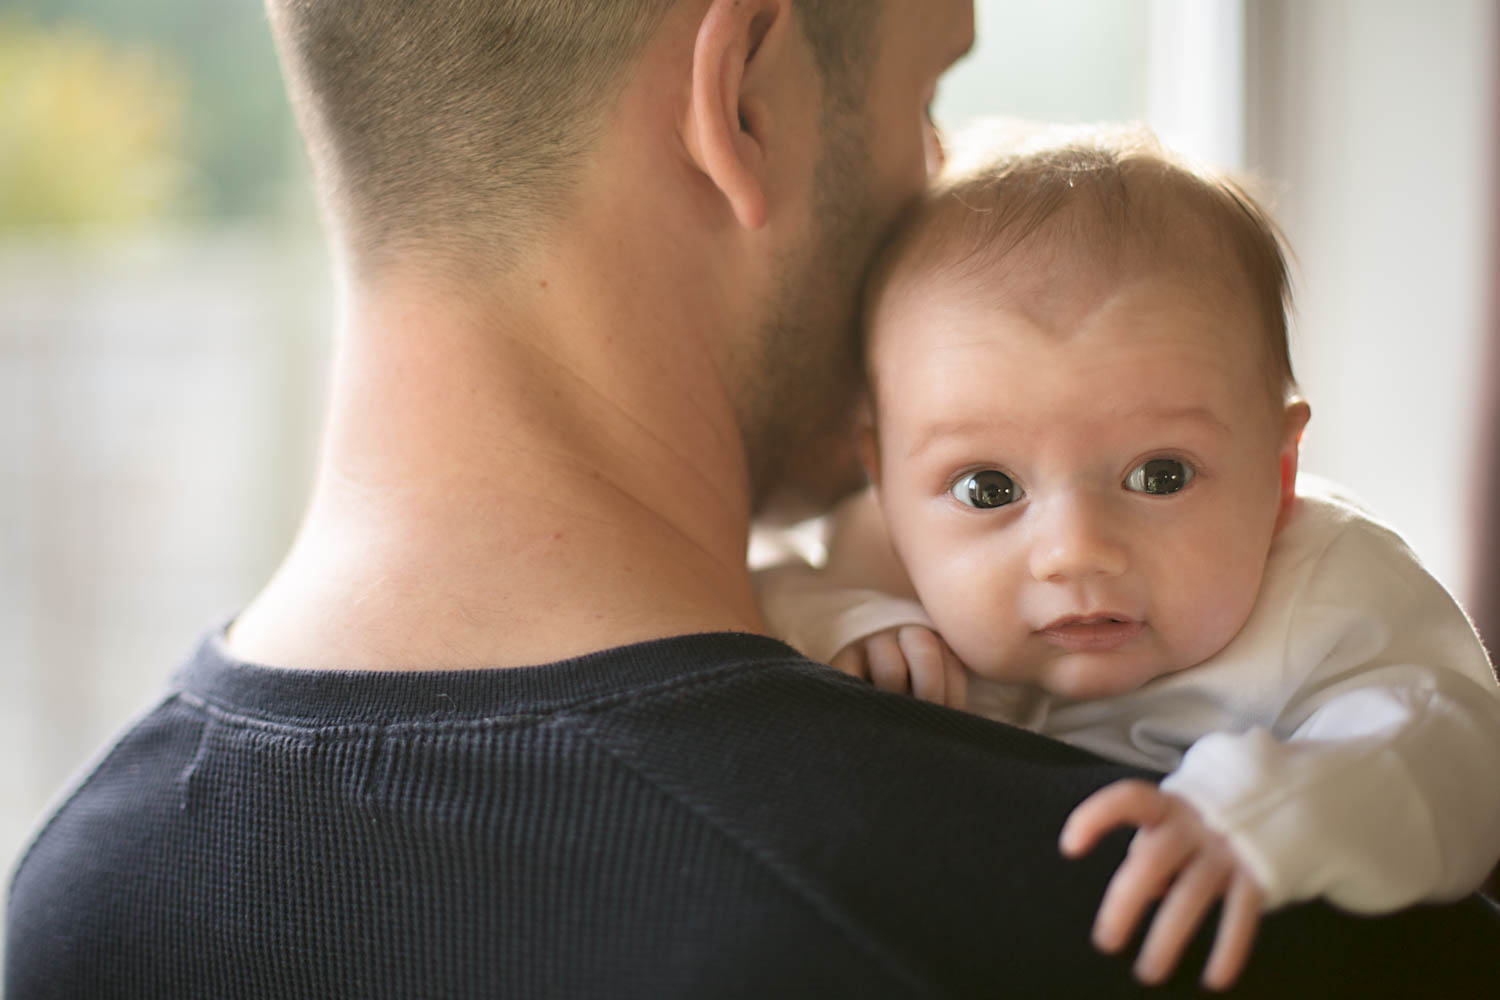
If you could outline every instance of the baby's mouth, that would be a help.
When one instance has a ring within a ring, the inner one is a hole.
[[[1144,627],[1142,622],[1120,616],[1103,614],[1087,616],[1069,616],[1057,619],[1040,629],[1039,633],[1051,642],[1067,650],[1077,652],[1106,652],[1122,646],[1138,635]]]

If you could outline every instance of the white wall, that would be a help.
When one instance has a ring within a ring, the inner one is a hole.
[[[148,701],[205,630],[243,605],[271,572],[291,538],[311,473],[331,299],[321,250],[266,229],[131,234],[114,238],[0,239],[0,760],[0,874],[7,870],[44,803],[105,739]]]
[[[1435,573],[1461,596],[1469,587],[1478,412],[1487,303],[1489,192],[1494,177],[1491,94],[1495,81],[1496,8],[1487,0],[1250,0],[1250,128],[1247,159],[1281,188],[1277,211],[1299,260],[1294,362],[1314,414],[1303,452],[1304,466],[1342,481],[1402,531]]]
[[[1047,121],[1133,120],[1143,116],[1147,103],[1148,0],[975,0],[976,41],[972,52],[942,79],[934,106],[934,116],[943,131],[954,133],[976,118],[1000,115]]]

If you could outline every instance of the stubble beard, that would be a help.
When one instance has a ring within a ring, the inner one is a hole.
[[[783,262],[778,294],[744,369],[749,372],[741,399],[741,422],[750,479],[752,510],[759,519],[786,523],[817,514],[865,482],[855,449],[854,408],[860,386],[859,301],[863,280],[882,228],[873,207],[865,166],[867,143],[854,127],[855,115],[830,116],[825,132],[825,149],[816,170],[810,237]]]

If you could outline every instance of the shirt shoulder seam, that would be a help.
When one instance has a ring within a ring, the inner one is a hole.
[[[933,984],[904,961],[894,956],[871,935],[845,914],[842,908],[824,895],[772,849],[746,836],[724,817],[716,815],[712,809],[655,775],[610,740],[588,719],[580,716],[562,720],[563,724],[596,746],[619,765],[715,831],[812,910],[821,919],[857,948],[865,953],[905,984],[925,995],[937,995]]]

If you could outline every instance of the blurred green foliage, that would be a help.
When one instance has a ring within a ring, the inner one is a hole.
[[[43,28],[12,16],[0,18],[0,225],[15,226],[137,221],[170,212],[183,199],[188,171],[180,155],[184,86],[180,77],[148,51],[114,47],[90,30],[74,27]]]
[[[0,52],[0,187],[0,223],[136,218],[148,213],[175,219],[264,214],[282,205],[289,184],[303,184],[303,169],[260,0],[0,0],[0,29],[6,40]],[[78,174],[73,203],[65,205],[59,162]],[[27,122],[14,108],[23,73],[33,109]],[[18,192],[9,170],[25,170],[32,194]],[[115,201],[101,200],[87,185],[106,190],[114,183]],[[51,206],[38,195],[47,190]]]

